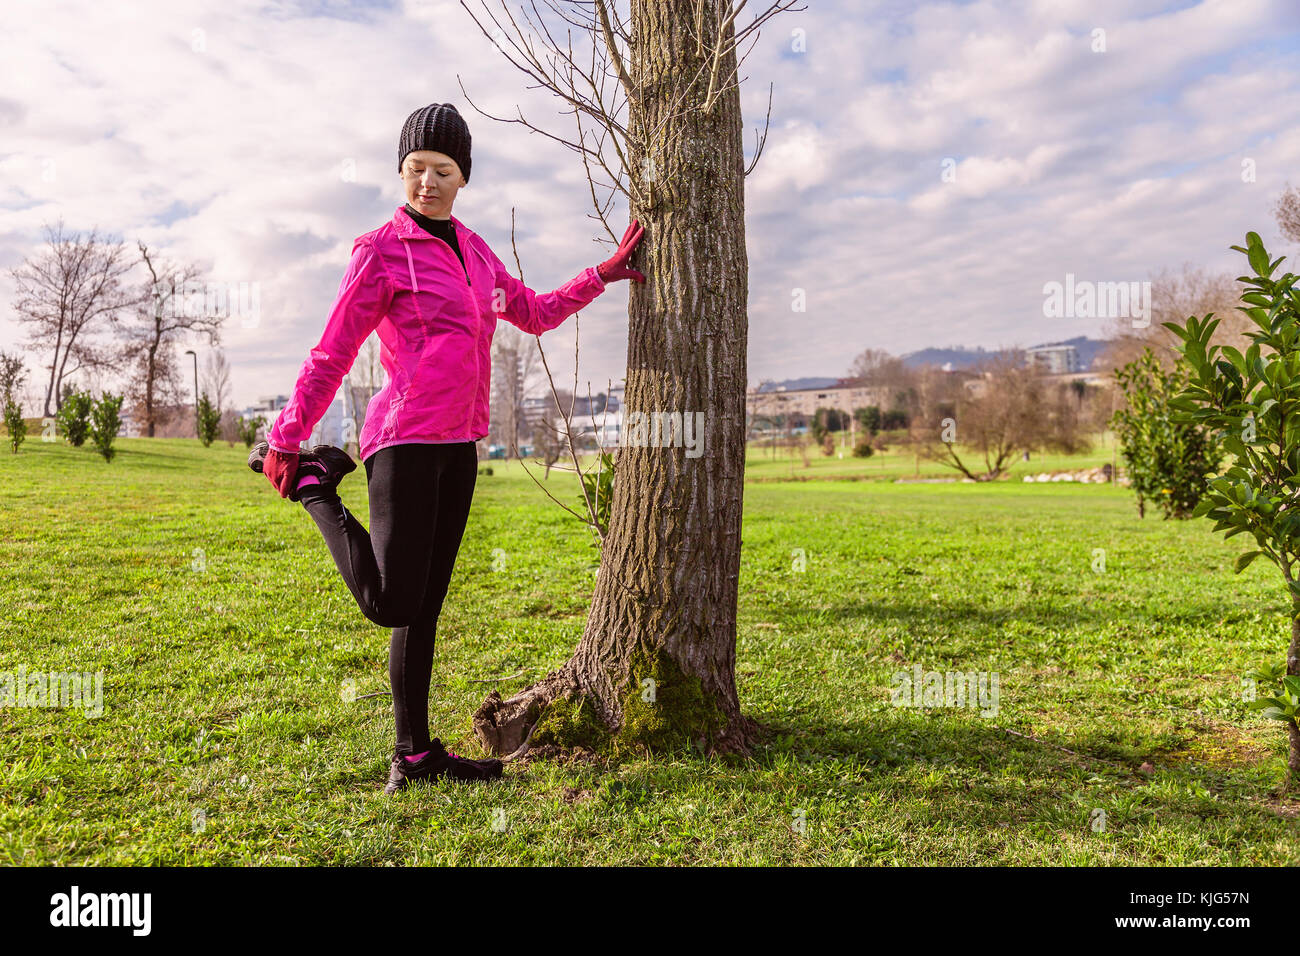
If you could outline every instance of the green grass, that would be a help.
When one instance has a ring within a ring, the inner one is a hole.
[[[752,444],[747,455],[747,478],[754,480],[816,480],[820,479],[865,480],[891,480],[916,477],[961,479],[962,475],[953,467],[920,457],[905,445],[895,443],[867,458],[857,458],[852,455],[852,440],[848,432],[834,432],[835,453],[828,457],[806,436],[802,436],[807,445],[807,465],[799,450],[765,441]],[[1017,456],[1008,464],[1010,480],[1021,481],[1023,476],[1068,469],[1078,470],[1110,463],[1122,468],[1123,458],[1118,455],[1115,436],[1108,431],[1093,436],[1093,446],[1088,452],[1073,456],[1034,453],[1027,463]],[[958,453],[972,471],[978,474],[984,471],[983,456],[959,444]]]
[[[1242,547],[1210,535],[1209,522],[1140,521],[1125,489],[1060,484],[902,485],[867,481],[758,482],[747,485],[738,641],[738,686],[745,711],[772,731],[751,760],[705,758],[687,749],[662,757],[591,763],[527,762],[489,786],[419,785],[391,800],[380,796],[393,734],[388,697],[348,698],[386,689],[387,632],[361,617],[309,516],[244,467],[245,449],[180,440],[120,440],[115,462],[35,437],[17,455],[1,454],[0,671],[104,671],[104,714],[15,707],[0,712],[0,864],[464,864],[489,863],[1298,864],[1297,801],[1279,796],[1286,747],[1281,725],[1258,718],[1241,701],[1242,674],[1284,653],[1288,622],[1276,571],[1261,561],[1235,577],[1230,564]],[[468,718],[494,685],[506,696],[565,660],[582,631],[596,554],[587,531],[549,502],[514,462],[481,478],[441,624],[431,709],[434,731],[453,749],[476,752]],[[891,675],[918,663],[928,670],[997,671],[999,712],[891,707]],[[347,506],[366,518],[363,469],[343,482]],[[551,475],[563,498],[576,493],[571,475]],[[1106,811],[1104,832],[1089,828],[1093,809]],[[1105,549],[1105,572],[1092,570],[1095,549]]]

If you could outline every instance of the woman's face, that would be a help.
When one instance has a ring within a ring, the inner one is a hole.
[[[446,219],[450,217],[453,202],[459,189],[466,184],[458,165],[452,158],[443,153],[429,150],[415,150],[404,158],[401,176],[405,187],[407,202],[420,213],[433,219]]]

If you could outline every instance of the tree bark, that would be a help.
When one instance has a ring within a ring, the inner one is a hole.
[[[700,5],[684,0],[633,0],[630,70],[635,95],[629,110],[629,165],[642,175],[630,213],[646,228],[631,265],[646,274],[647,284],[630,283],[628,358],[623,444],[593,601],[580,644],[564,667],[507,701],[492,693],[475,715],[475,731],[491,753],[511,753],[527,745],[641,746],[661,749],[693,743],[707,752],[747,750],[756,725],[741,714],[734,678],[744,464],[748,264],[745,244],[743,131],[738,89],[733,85],[717,97],[709,114],[702,110],[710,74],[708,43],[701,57],[692,29],[714,38],[731,5]],[[638,448],[630,423],[636,414],[703,417],[703,454],[689,458],[681,433],[646,431],[647,446]],[[721,76],[729,77],[736,61],[733,52],[720,62]],[[665,447],[665,433],[678,443]]]
[[[1300,784],[1300,727],[1294,719],[1287,723],[1289,742],[1288,776],[1287,789],[1294,791]],[[1300,601],[1293,601],[1292,633],[1287,655],[1287,675],[1300,675]]]

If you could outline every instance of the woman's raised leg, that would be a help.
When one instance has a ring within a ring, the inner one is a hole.
[[[432,532],[435,522],[436,496],[430,493],[440,445],[411,443],[381,449],[366,460],[371,530],[367,531],[350,512],[333,489],[314,485],[302,488],[300,499],[322,533],[338,569],[364,616],[383,627],[401,627],[413,622],[421,608],[433,550]]]

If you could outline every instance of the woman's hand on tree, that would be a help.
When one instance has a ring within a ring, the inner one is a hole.
[[[607,283],[621,279],[633,279],[643,283],[647,280],[641,272],[627,267],[627,262],[644,233],[643,228],[635,218],[629,225],[615,254],[596,268],[603,281]]]

